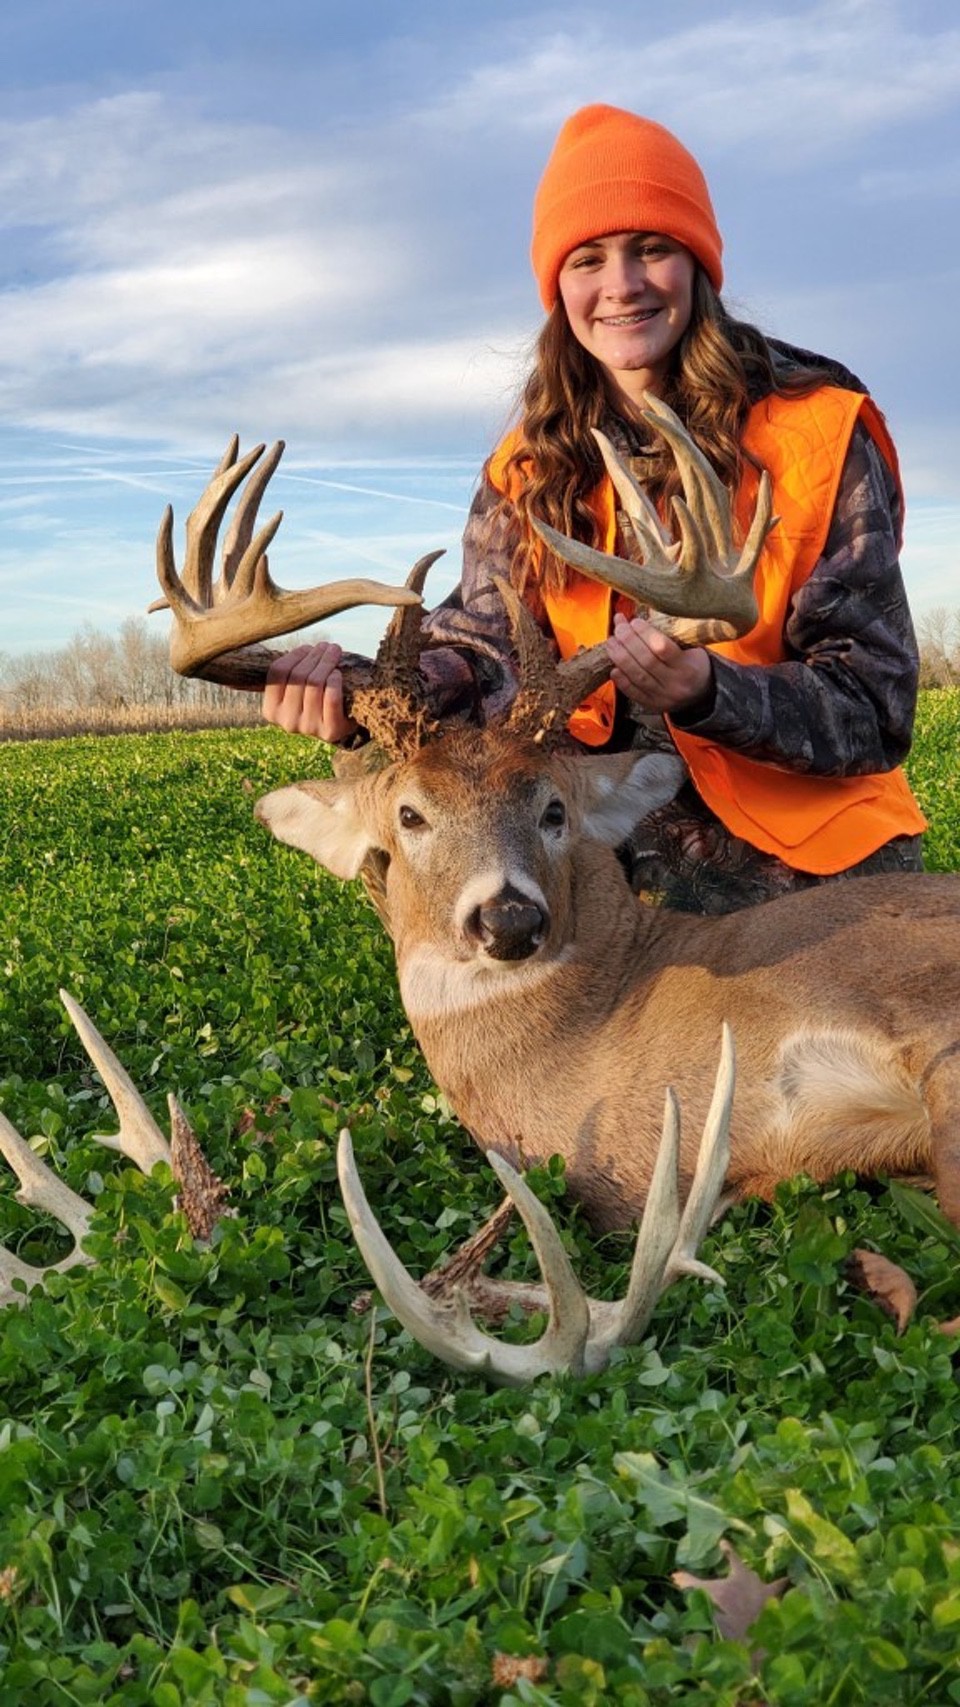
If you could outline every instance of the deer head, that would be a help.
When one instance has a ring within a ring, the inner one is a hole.
[[[306,852],[340,879],[356,878],[372,858],[384,872],[385,903],[405,997],[413,963],[454,966],[486,976],[567,952],[579,932],[589,928],[591,866],[598,858],[607,861],[637,822],[674,796],[684,774],[681,760],[670,754],[573,755],[502,728],[461,729],[380,771],[328,780],[310,780],[274,791],[257,802],[255,815],[279,840]]]

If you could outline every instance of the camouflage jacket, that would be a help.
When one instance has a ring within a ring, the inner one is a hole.
[[[713,698],[674,718],[679,726],[762,760],[824,776],[840,777],[889,770],[902,761],[910,746],[918,680],[918,653],[898,560],[900,497],[888,467],[866,430],[857,426],[851,442],[823,555],[791,604],[784,632],[786,659],[781,664],[745,666],[714,655]],[[464,534],[462,579],[458,588],[424,620],[429,634],[448,645],[429,657],[429,674],[446,709],[463,709],[480,699],[486,715],[496,715],[510,704],[517,687],[504,611],[492,577],[506,576],[517,540],[517,520],[486,479],[474,498]],[[773,345],[785,368],[802,359],[830,368],[836,383],[858,390],[865,389],[849,371],[786,345]],[[651,737],[650,719],[640,719],[641,729],[626,715],[617,718],[615,745],[644,744]],[[611,414],[604,427],[621,453],[634,454],[640,447],[629,425]]]

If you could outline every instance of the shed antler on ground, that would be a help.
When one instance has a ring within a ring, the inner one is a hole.
[[[129,1159],[147,1176],[159,1161],[169,1165],[179,1188],[178,1200],[193,1236],[206,1240],[225,1209],[226,1189],[205,1161],[176,1098],[170,1094],[171,1142],[164,1136],[130,1077],[81,1006],[65,991],[59,992],[72,1022],[111,1099],[120,1124],[117,1134],[96,1134],[99,1142]],[[25,1302],[27,1294],[15,1281],[30,1289],[51,1272],[61,1272],[94,1261],[81,1247],[92,1222],[93,1207],[56,1176],[0,1112],[0,1151],[19,1181],[18,1202],[55,1217],[74,1238],[74,1249],[58,1262],[40,1267],[26,1263],[0,1246],[0,1304]]]
[[[729,1160],[729,1132],[734,1089],[734,1048],[730,1031],[725,1026],[714,1094],[705,1124],[692,1185],[682,1209],[679,1178],[680,1108],[672,1089],[666,1095],[662,1135],[636,1242],[627,1294],[615,1303],[590,1298],[581,1289],[552,1218],[515,1169],[491,1150],[486,1157],[525,1224],[544,1276],[543,1303],[550,1320],[536,1343],[512,1345],[481,1330],[471,1316],[469,1284],[459,1284],[448,1297],[428,1296],[410,1275],[386,1239],[370,1207],[357,1173],[349,1131],[341,1132],[338,1149],[338,1174],[354,1237],[385,1302],[417,1341],[451,1367],[484,1375],[504,1385],[522,1385],[545,1373],[591,1374],[604,1370],[615,1347],[635,1344],[645,1332],[658,1299],[681,1274],[723,1284],[720,1276],[695,1255],[718,1207]],[[499,1314],[522,1292],[523,1308],[530,1309],[532,1288],[504,1281],[486,1281],[483,1305]]]

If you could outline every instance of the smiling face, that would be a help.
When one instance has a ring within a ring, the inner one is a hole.
[[[578,246],[566,257],[559,275],[559,291],[571,330],[579,343],[606,369],[617,386],[631,401],[641,402],[644,389],[660,394],[674,349],[690,323],[696,262],[690,251],[672,238],[649,232],[622,232],[596,238]]]

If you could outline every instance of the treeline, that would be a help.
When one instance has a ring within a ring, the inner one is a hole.
[[[0,653],[0,738],[177,727],[202,727],[212,724],[257,722],[260,714],[260,695],[241,693],[215,684],[181,678],[169,666],[167,635],[151,630],[144,618],[129,618],[114,637],[86,624],[66,645],[58,649],[11,656]]]
[[[916,626],[921,661],[920,683],[922,689],[960,686],[960,611],[937,606],[917,619]]]
[[[150,628],[144,618],[129,618],[114,637],[86,625],[60,649],[11,656],[0,653],[0,739],[73,733],[256,723],[260,716],[260,696],[178,676],[169,665],[167,636]],[[960,686],[960,612],[938,607],[921,616],[916,623],[921,663],[922,689]]]

